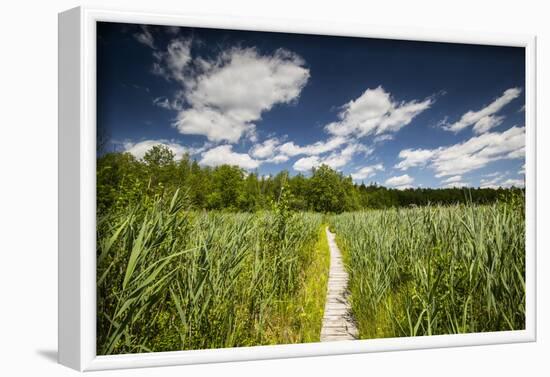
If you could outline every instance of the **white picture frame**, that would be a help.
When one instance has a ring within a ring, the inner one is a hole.
[[[81,371],[267,359],[449,347],[483,345],[503,343],[531,342],[536,340],[536,239],[535,235],[536,203],[536,150],[536,69],[535,65],[536,41],[534,36],[503,35],[418,29],[388,29],[339,22],[319,24],[305,19],[299,22],[282,19],[250,19],[210,15],[170,14],[78,7],[59,14],[59,284],[59,363]],[[264,346],[101,356],[96,355],[96,252],[95,203],[96,112],[95,63],[96,21],[280,32],[348,36],[423,41],[511,46],[524,47],[526,60],[525,107],[526,119],[526,325],[524,330],[454,335],[345,341],[339,342]]]

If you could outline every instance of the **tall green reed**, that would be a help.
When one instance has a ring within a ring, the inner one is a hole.
[[[99,354],[104,354],[210,348],[276,343],[300,338],[300,334],[289,338],[284,333],[301,331],[295,322],[280,321],[281,309],[297,304],[303,284],[303,273],[314,255],[313,251],[321,221],[321,215],[274,210],[255,214],[189,211],[187,195],[177,192],[172,197],[145,198],[124,208],[100,214],[98,218],[98,269],[97,274],[98,296],[97,345]]]
[[[418,208],[377,210],[336,215],[330,221],[345,255],[345,261],[350,273],[350,286],[352,309],[362,338],[464,333],[523,329],[525,321],[525,223],[523,200],[514,199],[487,206],[463,205],[446,207],[432,206]]]

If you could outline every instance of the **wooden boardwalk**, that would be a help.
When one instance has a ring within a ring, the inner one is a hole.
[[[329,341],[350,340],[357,339],[357,329],[350,312],[350,306],[347,300],[347,291],[348,275],[344,267],[341,253],[335,241],[335,235],[329,231],[327,226],[326,234],[330,251],[330,266],[327,295],[321,333],[321,342]]]

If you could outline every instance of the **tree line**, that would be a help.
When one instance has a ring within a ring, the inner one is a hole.
[[[97,210],[101,212],[126,206],[137,200],[144,200],[160,195],[170,195],[179,190],[187,195],[192,206],[197,209],[239,211],[252,212],[271,208],[284,192],[291,210],[339,213],[371,208],[376,209],[392,207],[419,206],[430,204],[441,204],[446,205],[470,202],[478,204],[491,203],[513,191],[522,191],[522,189],[460,188],[415,188],[400,190],[377,185],[355,184],[350,176],[346,176],[325,165],[312,169],[311,175],[307,176],[300,174],[290,176],[287,171],[282,171],[274,176],[262,176],[255,172],[248,172],[236,166],[224,165],[213,167],[200,166],[197,161],[186,155],[176,161],[173,151],[160,145],[152,147],[140,160],[129,153],[113,152],[97,157]]]

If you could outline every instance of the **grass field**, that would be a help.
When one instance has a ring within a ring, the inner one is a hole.
[[[322,236],[322,215],[309,213],[291,213],[279,206],[272,211],[253,214],[187,211],[185,197],[178,193],[171,198],[147,200],[118,211],[113,211],[98,219],[98,353],[105,354],[211,348],[318,341],[323,311],[329,262],[326,241]]]
[[[324,229],[327,223],[336,234],[350,277],[349,287],[352,312],[361,338],[370,338],[446,334],[523,329],[525,316],[524,255],[525,248],[523,199],[519,197],[489,205],[430,206],[402,209],[371,210],[327,216],[315,213],[290,211],[284,204],[274,205],[272,210],[253,213],[237,213],[189,210],[186,196],[177,192],[171,197],[145,197],[142,201],[107,212],[98,218],[98,354],[110,354],[311,342],[319,341],[327,288],[329,264],[329,251]]]
[[[523,329],[525,321],[525,285],[524,281],[525,231],[523,198],[517,198],[487,206],[464,205],[444,207],[432,206],[407,209],[392,209],[340,214],[332,217],[331,222],[350,274],[350,286],[352,311],[357,322],[361,338],[371,338],[465,333]]]

